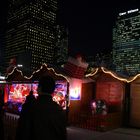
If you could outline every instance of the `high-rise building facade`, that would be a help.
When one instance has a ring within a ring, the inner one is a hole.
[[[113,29],[113,62],[116,66],[116,70],[117,72],[126,74],[130,76],[134,75],[140,72],[140,65],[139,61],[140,57],[140,13],[139,9],[134,9],[125,12],[119,13],[116,23]]]
[[[57,0],[11,0],[9,4],[8,21],[7,26],[6,37],[5,54],[5,58],[7,66],[11,58],[16,57],[18,62],[16,63],[19,63],[23,65],[27,69],[35,70],[43,64],[41,63],[53,64],[56,41],[55,34],[56,19],[57,9]]]
[[[62,25],[57,25],[56,28],[56,45],[55,54],[55,58],[54,56],[55,61],[54,63],[58,65],[62,65],[66,63],[68,59],[68,28]]]

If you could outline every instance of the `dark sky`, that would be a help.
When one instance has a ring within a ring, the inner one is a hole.
[[[126,10],[135,8],[140,7],[140,0],[112,0],[112,2],[110,2],[111,0],[106,1],[104,0],[97,0],[99,1],[93,0],[57,0],[60,2],[59,15],[59,21],[67,26],[69,30],[69,50],[70,54],[74,55],[78,53],[80,53],[86,56],[87,55],[94,55],[98,52],[105,50],[110,51],[112,47],[112,25],[113,25],[116,18],[116,16],[120,11],[124,11]],[[0,28],[2,31],[3,22],[5,18],[5,13],[7,10],[6,5],[6,1],[8,0],[1,0],[0,3]]]
[[[70,54],[73,54],[80,53],[86,56],[89,55],[94,55],[98,52],[100,52],[104,50],[106,51],[110,51],[112,47],[112,27],[115,21],[116,17],[118,13],[126,10],[135,8],[140,7],[140,3],[135,0],[130,1],[120,0],[112,0],[112,2],[108,1],[109,2],[101,0],[103,1],[97,0],[99,1],[89,0],[65,0],[60,4],[61,10],[60,9],[61,16],[60,20],[68,26],[69,30],[69,46]]]

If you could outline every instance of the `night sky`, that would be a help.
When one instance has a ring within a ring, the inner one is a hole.
[[[112,27],[119,12],[122,12],[126,10],[130,10],[131,9],[140,7],[140,3],[135,0],[129,1],[130,2],[123,0],[112,0],[112,2],[108,1],[103,1],[97,0],[99,1],[89,0],[83,0],[85,1],[79,0],[64,0],[64,2],[60,4],[60,16],[61,14],[60,18],[61,22],[62,22],[68,26],[69,32],[69,48],[70,54],[74,55],[78,53],[79,53],[85,56],[91,55],[95,55],[99,52],[104,51],[106,52],[111,51],[112,47]]]
[[[112,27],[119,12],[121,12],[132,9],[140,7],[140,0],[112,0],[112,2],[103,0],[97,0],[99,1],[93,0],[57,0],[59,1],[59,5],[58,18],[59,23],[63,24],[67,26],[69,30],[69,54],[72,55],[81,54],[85,56],[91,55],[95,55],[99,52],[104,51],[110,51],[112,47]],[[8,0],[1,0],[0,3],[0,30],[3,30],[4,23],[5,17],[7,10],[6,1]]]

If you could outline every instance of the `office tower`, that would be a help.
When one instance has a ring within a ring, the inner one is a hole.
[[[54,56],[55,61],[54,63],[58,65],[62,65],[66,63],[68,59],[68,28],[62,25],[57,25],[56,28],[56,45],[55,54],[55,58]]]
[[[23,65],[23,69],[27,71],[32,71],[38,69],[43,63],[52,64],[53,64],[54,60],[54,54],[56,42],[55,33],[56,18],[57,10],[57,0],[17,0],[11,0],[9,4],[8,18],[6,37],[5,58],[7,66],[10,59],[14,57],[17,59],[17,63]]]
[[[4,53],[3,48],[2,41],[3,43],[2,36],[2,32],[0,35],[0,76],[3,71],[3,51]]]
[[[100,51],[102,52],[95,54],[97,55],[91,56],[86,56],[86,62],[88,63],[90,67],[95,67],[93,68],[100,67],[104,67],[108,69],[112,69],[112,51],[110,52]]]
[[[125,75],[131,76],[136,74],[140,72],[140,65],[139,61],[140,57],[140,13],[139,9],[135,9],[120,13],[119,14],[116,23],[113,29],[113,62],[116,66],[116,71],[120,73],[127,74]]]
[[[5,31],[6,25],[5,27],[6,23],[6,19],[7,11],[7,7],[6,3],[7,5],[6,1],[0,1],[0,75],[3,75],[5,71],[4,62],[4,44],[5,40],[4,42],[5,38]]]

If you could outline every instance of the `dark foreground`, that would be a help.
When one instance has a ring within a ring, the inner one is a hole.
[[[73,127],[69,127],[67,128],[68,132],[68,140],[140,140],[140,129],[124,128],[120,128],[116,129],[106,132],[102,132],[92,131],[84,129]]]

